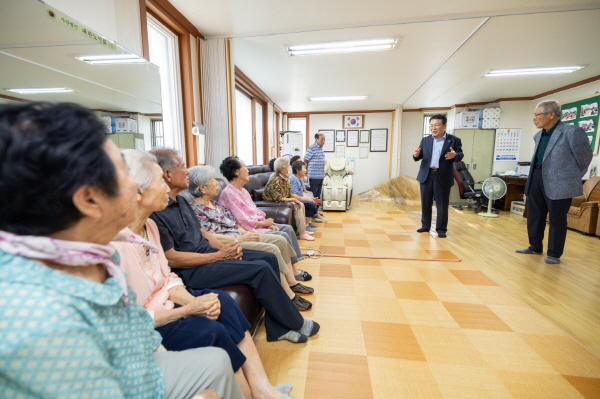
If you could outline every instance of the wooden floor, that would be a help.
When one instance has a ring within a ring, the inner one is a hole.
[[[305,344],[293,344],[286,341],[266,343],[263,326],[255,338],[258,349],[272,383],[293,383],[292,398],[600,398],[600,270],[600,239],[569,231],[561,265],[545,265],[542,256],[516,254],[513,250],[527,246],[525,220],[516,214],[503,213],[496,219],[483,218],[468,210],[451,209],[448,237],[444,239],[416,233],[420,218],[419,207],[382,202],[354,202],[350,212],[327,212],[328,223],[318,228],[315,242],[300,242],[325,252],[326,257],[303,261],[299,266],[315,276],[307,285],[315,287],[315,294],[306,296],[315,306],[303,316],[319,321],[322,331]]]

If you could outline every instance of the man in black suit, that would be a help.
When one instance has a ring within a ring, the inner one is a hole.
[[[463,157],[461,139],[455,136],[446,133],[447,119],[445,115],[435,115],[430,118],[430,129],[431,135],[423,138],[418,149],[414,150],[413,159],[417,161],[422,160],[417,179],[420,183],[422,210],[421,227],[416,231],[421,232],[430,232],[433,200],[435,197],[437,212],[436,230],[439,238],[445,238],[447,232],[449,199],[451,188],[454,184],[453,163],[460,161]]]

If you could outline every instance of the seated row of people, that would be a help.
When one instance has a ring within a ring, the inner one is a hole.
[[[295,292],[306,293],[312,289],[292,280],[301,279],[304,273],[293,266],[299,255],[289,243],[270,244],[281,255],[240,247],[241,230],[218,236],[201,228],[201,219],[181,192],[188,189],[188,172],[179,154],[169,150],[158,150],[153,154],[128,150],[123,156],[104,133],[104,127],[90,110],[74,104],[33,103],[0,106],[0,315],[0,397],[113,397],[190,398],[199,393],[200,397],[251,398],[289,398],[290,384],[270,385],[248,329],[249,324],[228,294],[213,290],[218,287],[237,284],[248,285],[266,310],[265,324],[268,341],[287,339],[293,342],[304,342],[319,331],[319,324],[299,315]],[[277,227],[263,218],[254,224],[274,231]],[[197,187],[208,194],[211,178]],[[245,234],[249,241],[261,235],[257,233]],[[288,267],[281,277],[280,264]]]

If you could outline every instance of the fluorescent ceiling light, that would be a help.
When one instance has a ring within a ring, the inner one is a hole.
[[[18,89],[8,89],[8,92],[9,91],[21,94],[36,94],[57,93],[65,93],[74,92],[76,91],[71,89],[65,88],[22,88]]]
[[[346,41],[330,42],[303,45],[291,46],[287,48],[288,54],[291,56],[310,55],[356,52],[377,51],[390,50],[394,49],[399,39],[374,39],[372,40]]]
[[[309,97],[309,101],[336,101],[355,100],[361,100],[368,99],[368,96],[334,96],[330,97]]]
[[[135,55],[131,54],[111,54],[109,55],[102,55],[88,56],[74,57],[80,60],[90,64],[113,64],[136,63],[144,63],[148,61]]]
[[[499,76],[531,75],[544,74],[557,74],[570,73],[578,70],[584,68],[581,66],[569,66],[567,67],[551,67],[529,68],[525,68],[505,70],[499,70],[491,71],[485,75],[486,77]]]

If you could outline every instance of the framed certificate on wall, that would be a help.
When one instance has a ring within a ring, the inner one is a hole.
[[[358,147],[359,143],[359,131],[357,130],[348,130],[347,133],[347,146],[350,147]]]
[[[328,130],[319,130],[319,133],[323,134],[325,138],[325,142],[323,146],[323,151],[326,152],[335,152],[335,130],[330,130],[326,129]]]
[[[370,152],[387,152],[388,128],[384,129],[371,129],[370,133]]]

